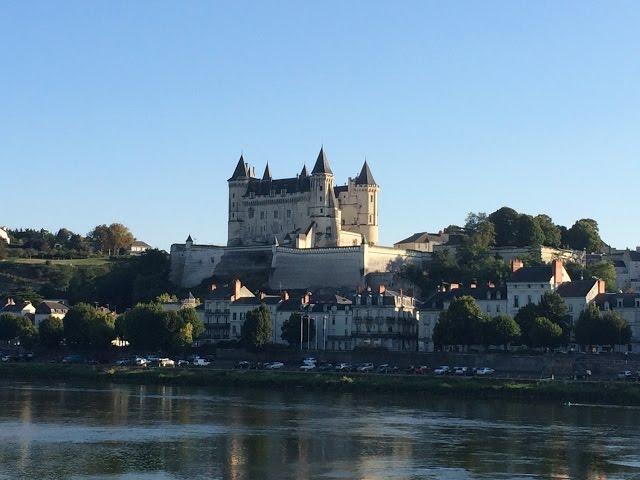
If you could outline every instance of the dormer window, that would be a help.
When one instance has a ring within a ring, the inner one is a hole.
[[[636,308],[640,308],[640,298],[636,298],[635,301],[635,306]]]
[[[604,310],[606,311],[610,310],[610,305],[608,301],[607,300],[604,304]]]
[[[623,308],[623,300],[622,298],[618,298],[617,301],[617,308]]]

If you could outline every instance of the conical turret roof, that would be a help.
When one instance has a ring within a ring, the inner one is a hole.
[[[265,169],[262,179],[263,180],[271,180],[272,178],[272,176],[269,168],[269,164],[267,162]]]
[[[308,176],[308,173],[306,165],[307,164],[303,165],[303,168],[300,174],[300,177],[304,177]]]
[[[244,160],[243,156],[242,154],[234,171],[232,177],[228,180],[234,180],[247,178],[249,177],[249,173],[247,165]]]
[[[368,165],[367,161],[365,160],[364,164],[360,173],[355,181],[356,185],[377,185],[373,177]]]
[[[330,168],[329,163],[325,154],[323,148],[321,148],[312,172],[312,174],[333,174]]]

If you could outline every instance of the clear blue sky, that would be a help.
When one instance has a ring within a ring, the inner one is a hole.
[[[436,231],[450,224],[461,224],[469,211],[492,211],[505,204],[525,213],[547,213],[558,223],[569,225],[581,216],[598,220],[604,239],[619,247],[640,245],[638,186],[640,175],[640,6],[639,2],[529,1],[408,2],[338,1],[311,2],[3,1],[0,7],[0,165],[3,178],[0,223],[13,227],[66,227],[85,234],[96,224],[118,221],[127,224],[137,237],[163,249],[191,234],[201,243],[226,243],[227,181],[241,152],[260,174],[267,160],[275,177],[295,176],[305,162],[310,167],[323,143],[339,184],[358,173],[365,155],[380,186],[381,241],[388,245],[418,230]]]

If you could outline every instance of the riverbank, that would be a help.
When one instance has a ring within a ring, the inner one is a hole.
[[[620,382],[585,382],[562,380],[545,380],[541,381],[419,376],[370,375],[299,372],[221,370],[205,368],[199,369],[141,369],[137,368],[29,363],[0,364],[0,379],[29,380],[89,381],[103,383],[164,384],[190,386],[224,386],[247,387],[283,390],[297,388],[313,390],[344,392],[399,393],[440,396],[454,396],[458,398],[509,399],[528,401],[552,401],[578,403],[594,403],[628,405],[640,405],[640,384]]]

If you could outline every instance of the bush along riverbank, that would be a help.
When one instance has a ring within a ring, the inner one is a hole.
[[[640,384],[621,382],[587,382],[556,380],[546,380],[540,381],[418,376],[330,374],[288,372],[221,370],[204,368],[200,369],[142,369],[138,368],[28,363],[0,364],[0,379],[22,381],[83,381],[107,383],[162,384],[185,386],[242,387],[277,389],[302,388],[306,390],[349,392],[407,393],[440,396],[454,396],[459,398],[508,399],[527,401],[554,401],[566,403],[591,403],[629,405],[640,405]]]

